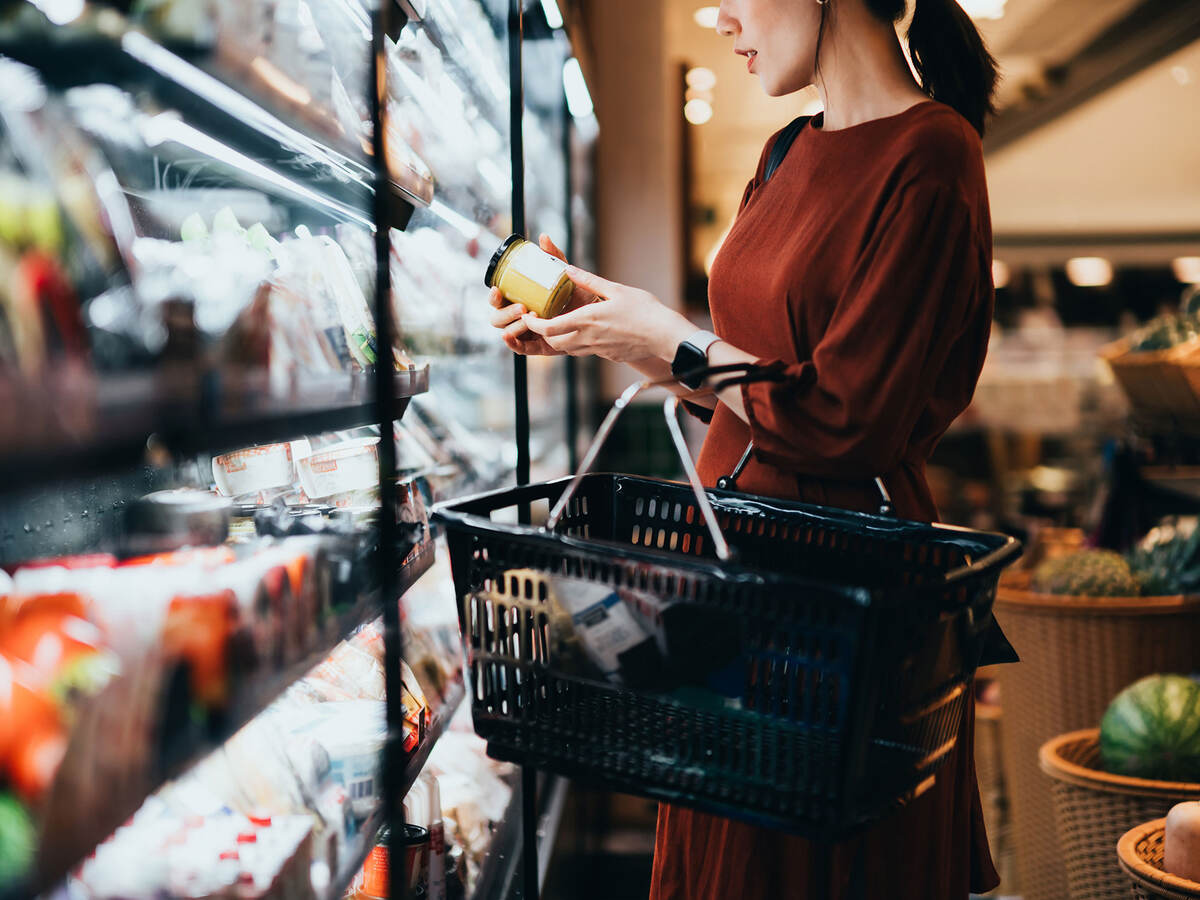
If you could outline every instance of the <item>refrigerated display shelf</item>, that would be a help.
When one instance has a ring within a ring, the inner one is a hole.
[[[429,15],[428,11],[412,25],[423,30],[448,64],[461,73],[462,77],[454,79],[460,89],[468,94],[482,116],[502,134],[507,135],[509,130],[509,87],[506,72],[493,70],[488,77],[482,77],[481,65],[482,51],[474,52],[464,43],[461,37],[449,23],[442,21],[440,15]]]
[[[433,717],[425,738],[406,764],[402,783],[402,793],[406,795],[422,772],[433,749],[465,696],[465,687],[460,669],[459,675],[446,691],[441,705]],[[369,819],[360,832],[361,843],[354,855],[342,866],[324,894],[324,900],[340,900],[366,859],[384,822],[382,804]]]
[[[365,148],[330,136],[323,114],[311,112],[302,119],[284,99],[270,105],[261,84],[252,97],[234,84],[258,84],[259,79],[249,79],[226,59],[214,63],[212,48],[178,43],[167,46],[128,26],[120,34],[79,33],[66,28],[40,34],[8,35],[0,43],[0,53],[34,68],[49,86],[62,89],[97,83],[146,89],[162,107],[180,112],[187,123],[211,138],[224,143],[281,177],[275,188],[287,189],[283,182],[293,182],[293,200],[311,214],[323,208],[335,223],[352,219],[370,226],[375,167]],[[392,188],[398,203],[396,227],[403,227],[414,208],[426,206],[433,197],[427,186],[396,180],[393,173]],[[312,137],[308,130],[320,132],[323,140]]]
[[[199,377],[190,372],[168,376],[158,373],[105,377],[85,376],[63,377],[38,384],[0,384],[0,490],[105,473],[140,464],[156,448],[182,453],[212,452],[370,424],[376,420],[372,374],[360,373],[297,380],[284,392],[271,390],[265,372],[249,376],[214,371]],[[411,397],[429,390],[429,367],[396,372],[397,412],[402,415]]]
[[[53,787],[39,826],[41,834],[55,836],[54,844],[38,847],[37,879],[40,889],[48,889],[62,881],[69,871],[136,811],[147,797],[169,780],[178,778],[266,708],[290,686],[326,658],[335,646],[360,626],[377,618],[383,612],[378,593],[360,597],[352,607],[337,614],[336,625],[327,631],[328,638],[298,660],[275,672],[255,677],[242,686],[219,724],[200,735],[185,756],[158,773],[142,773],[129,781],[136,789],[125,791],[90,810],[81,810],[78,796],[59,795]],[[409,555],[397,577],[398,589],[401,594],[432,566],[434,544],[428,541]],[[69,748],[64,763],[66,767],[73,754]],[[78,725],[73,735],[89,730]],[[436,720],[439,730],[445,723]]]

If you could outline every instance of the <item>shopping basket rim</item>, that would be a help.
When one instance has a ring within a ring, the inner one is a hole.
[[[499,488],[433,504],[430,521],[443,525],[449,523],[525,541],[543,541],[550,538],[583,553],[600,546],[620,549],[625,557],[655,564],[679,565],[683,561],[690,568],[705,571],[728,582],[776,580],[792,583],[808,582],[828,588],[828,584],[792,575],[785,576],[736,563],[726,564],[657,549],[637,547],[622,542],[548,534],[539,526],[492,520],[485,512],[542,499],[547,488],[565,488],[573,480],[568,476],[521,486]],[[1021,542],[1009,535],[942,523],[926,523],[877,514],[846,510],[786,499],[707,488],[706,493],[722,507],[730,508],[742,501],[784,512],[799,512],[827,521],[851,524],[861,530],[879,534],[914,531],[983,540],[997,543],[996,547],[961,566],[943,573],[941,578],[913,588],[914,593],[943,588],[968,578],[999,571],[1022,552]],[[616,480],[683,487],[686,483],[619,473],[600,472],[583,475],[585,481]]]

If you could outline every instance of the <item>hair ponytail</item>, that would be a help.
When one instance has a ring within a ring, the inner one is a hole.
[[[956,0],[916,0],[913,17],[907,34],[912,63],[923,89],[934,99],[949,105],[966,118],[980,135],[984,134],[986,117],[995,111],[993,97],[997,76],[996,62],[986,47],[975,25]],[[867,0],[868,7],[879,13],[878,7],[890,7],[894,4],[888,0]]]

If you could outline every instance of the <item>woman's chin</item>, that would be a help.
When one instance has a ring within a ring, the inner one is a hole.
[[[760,86],[765,94],[769,97],[780,97],[801,91],[813,84],[813,79],[801,77],[772,78],[768,73],[759,73]]]

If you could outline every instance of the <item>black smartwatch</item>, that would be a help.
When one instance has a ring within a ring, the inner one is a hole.
[[[702,385],[704,378],[699,376],[684,377],[708,366],[708,351],[712,344],[720,340],[719,336],[701,329],[679,344],[671,366],[672,377],[691,390],[696,390]]]

